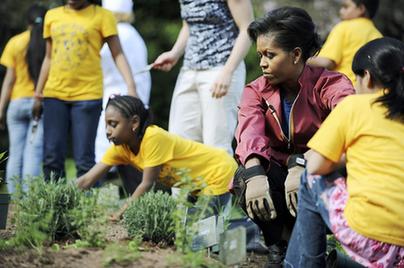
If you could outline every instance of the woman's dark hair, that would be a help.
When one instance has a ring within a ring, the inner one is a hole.
[[[33,4],[27,11],[27,16],[28,24],[31,26],[30,37],[26,55],[26,59],[28,66],[28,70],[30,77],[36,85],[38,79],[43,59],[45,55],[46,43],[42,36],[43,32],[43,25],[44,17],[47,11],[45,7],[37,4]]]
[[[112,106],[118,110],[125,118],[130,119],[135,115],[139,117],[140,121],[140,125],[138,135],[139,138],[142,138],[144,134],[147,127],[152,124],[152,117],[150,111],[146,109],[144,105],[140,99],[135,97],[126,95],[120,96],[113,95],[110,98],[106,106],[107,107]]]
[[[269,12],[262,18],[256,20],[250,24],[247,31],[251,39],[256,42],[258,36],[263,35],[271,34],[279,47],[286,51],[291,52],[295,47],[300,47],[302,51],[302,56],[304,61],[317,53],[320,48],[320,43],[318,34],[316,33],[315,26],[312,19],[306,11],[300,8],[292,7],[282,7]]]
[[[404,121],[404,43],[396,39],[385,37],[368,42],[358,50],[354,57],[352,65],[352,69],[355,74],[362,77],[367,69],[374,83],[386,89],[383,95],[376,100],[377,103],[380,103],[388,109],[386,117],[395,120]]]
[[[352,0],[356,5],[357,6],[364,5],[364,6],[366,10],[366,15],[371,19],[374,17],[377,12],[379,4],[379,0]]]

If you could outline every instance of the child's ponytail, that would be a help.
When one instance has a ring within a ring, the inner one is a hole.
[[[30,39],[26,55],[26,61],[28,66],[28,70],[30,77],[36,86],[42,64],[43,59],[45,55],[46,44],[43,38],[43,29],[44,17],[47,10],[46,8],[37,4],[33,4],[28,10],[27,15],[28,23],[31,28],[30,35]]]
[[[383,95],[376,100],[376,103],[380,103],[388,109],[386,116],[387,118],[404,122],[404,43],[395,39],[386,37],[371,41],[358,50],[354,58],[352,67],[353,71],[356,75],[363,76],[366,69],[369,72],[374,82],[385,89]]]

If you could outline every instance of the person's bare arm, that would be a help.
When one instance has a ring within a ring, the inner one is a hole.
[[[131,69],[125,56],[120,43],[119,38],[117,35],[112,35],[114,36],[110,36],[105,39],[108,45],[115,63],[123,78],[124,79],[127,86],[128,94],[135,97],[139,96],[137,94],[135,82],[133,78],[132,70]]]
[[[39,120],[41,116],[42,110],[42,104],[43,90],[45,85],[48,78],[51,62],[52,41],[49,37],[47,40],[46,38],[46,50],[44,58],[36,86],[35,91],[35,100],[32,111],[33,117],[35,120]]]
[[[319,153],[313,150],[312,149],[309,155],[307,155],[307,162],[306,166],[308,174],[321,175],[325,175],[330,173],[338,168],[339,164],[332,161],[328,159]]]
[[[329,70],[333,70],[336,68],[336,64],[333,60],[323,57],[317,56],[313,56],[307,60],[307,64],[317,67],[321,67],[325,68]]]
[[[226,62],[220,74],[214,83],[212,90],[212,96],[216,98],[222,97],[226,95],[228,91],[233,73],[238,66],[244,58],[248,52],[251,45],[251,41],[248,35],[247,31],[248,25],[252,22],[254,18],[252,5],[250,0],[228,0],[227,2],[231,13],[234,20],[239,29],[239,33],[236,39],[232,50],[229,57]]]
[[[116,214],[112,215],[110,219],[114,221],[119,220],[122,216],[125,211],[129,206],[132,201],[138,198],[150,190],[154,184],[157,180],[159,176],[162,166],[158,166],[154,167],[144,168],[143,173],[142,181],[138,186],[132,195]]]
[[[6,124],[6,109],[8,104],[10,100],[12,90],[16,77],[14,68],[7,67],[6,74],[4,78],[1,90],[0,103],[0,129],[4,129]]]
[[[77,186],[81,189],[87,189],[89,188],[96,182],[105,174],[108,172],[111,167],[111,166],[105,164],[101,162],[100,162],[95,165],[86,173],[77,179]]]
[[[178,61],[180,57],[184,54],[185,48],[188,40],[189,34],[189,28],[188,24],[184,21],[183,20],[183,24],[179,34],[175,43],[171,50],[163,53],[157,57],[153,64],[153,68],[164,71],[170,71],[175,65]]]

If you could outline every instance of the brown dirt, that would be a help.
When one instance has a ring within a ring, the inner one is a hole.
[[[83,249],[65,248],[61,246],[59,251],[55,251],[48,247],[44,247],[42,254],[33,249],[21,251],[12,250],[0,252],[0,268],[35,268],[39,267],[48,268],[54,267],[63,268],[103,267],[103,261],[109,253],[102,249]],[[169,264],[167,260],[169,256],[174,254],[173,248],[163,248],[147,243],[143,243],[139,249],[141,256],[139,259],[128,264],[121,264],[115,263],[108,266],[113,268],[120,267],[164,268],[171,267],[175,268],[180,266]],[[118,223],[111,223],[107,230],[107,240],[111,243],[117,243],[126,245],[128,242],[128,236],[124,227]],[[229,266],[229,267],[252,268],[259,268],[264,267],[266,258],[263,256],[249,254],[245,262],[236,266]],[[13,234],[14,226],[10,224],[10,219],[5,230],[0,230],[0,239],[5,239],[10,238]],[[9,219],[13,216],[12,208],[10,208]]]

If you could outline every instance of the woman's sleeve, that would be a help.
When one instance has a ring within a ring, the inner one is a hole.
[[[262,98],[259,92],[256,91],[251,85],[247,85],[244,90],[242,95],[240,107],[238,115],[238,124],[235,135],[237,142],[236,157],[243,166],[250,155],[255,155],[259,156],[269,161],[270,157],[269,140],[265,133],[266,125],[265,114],[266,110],[262,102]]]

